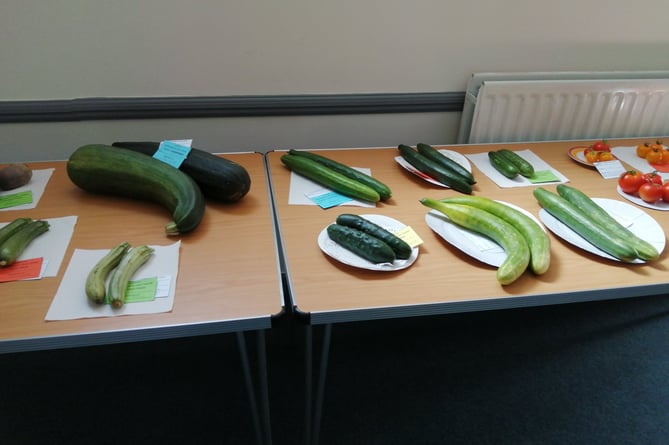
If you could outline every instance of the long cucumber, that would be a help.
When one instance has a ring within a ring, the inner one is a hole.
[[[530,249],[530,268],[535,274],[539,275],[545,273],[549,268],[551,259],[550,246],[550,237],[535,220],[518,210],[500,202],[481,196],[457,196],[441,200],[442,202],[469,205],[489,212],[503,219],[513,225],[524,237]]]
[[[419,201],[424,205],[445,214],[453,223],[481,234],[491,239],[501,246],[507,254],[506,258],[497,270],[496,277],[499,283],[503,285],[511,284],[521,276],[528,267],[530,260],[530,251],[528,245],[523,236],[515,227],[501,218],[489,212],[475,207],[459,204],[446,203],[438,200],[424,198]]]
[[[474,185],[476,181],[472,173],[463,166],[455,161],[442,154],[429,144],[419,143],[415,146],[418,152],[434,162],[440,164],[446,168],[452,170],[457,174],[461,175],[468,183]]]
[[[631,262],[637,259],[637,255],[636,250],[625,241],[618,236],[603,229],[592,221],[587,214],[573,204],[562,197],[541,187],[536,187],[533,192],[536,199],[545,210],[591,244],[599,249],[624,262]]]
[[[398,148],[402,157],[416,169],[445,185],[453,189],[462,193],[468,194],[472,194],[472,185],[466,179],[452,171],[432,161],[409,146],[401,143]]]

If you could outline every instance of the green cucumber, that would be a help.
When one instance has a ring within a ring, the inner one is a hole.
[[[360,230],[383,241],[391,247],[395,253],[397,259],[408,259],[412,252],[411,246],[399,237],[375,223],[361,216],[353,214],[340,214],[336,220],[337,224],[342,225]]]
[[[386,263],[392,263],[396,258],[395,253],[391,247],[383,241],[360,230],[334,223],[328,226],[327,229],[328,236],[335,242],[344,248],[365,259],[375,264]]]
[[[440,164],[446,168],[451,170],[460,175],[470,184],[475,184],[476,182],[471,172],[467,170],[464,166],[442,154],[432,146],[424,143],[418,143],[416,146],[418,152],[434,162]]]
[[[23,225],[8,239],[0,245],[0,267],[5,267],[14,264],[20,255],[35,238],[49,230],[49,222],[42,220],[35,220]]]
[[[520,173],[518,167],[514,164],[508,161],[506,157],[498,152],[494,151],[490,151],[488,154],[489,159],[492,165],[496,170],[509,179],[513,179],[517,177]]]
[[[537,222],[522,212],[507,205],[491,199],[479,196],[458,196],[441,200],[442,202],[467,205],[487,211],[503,219],[513,225],[524,237],[530,249],[530,268],[532,272],[538,275],[545,273],[549,268],[551,259],[550,244],[550,237]]]
[[[366,185],[377,191],[381,200],[388,200],[392,195],[392,191],[388,186],[372,176],[329,158],[311,152],[299,150],[290,149],[288,153],[292,155],[303,156],[313,160],[341,174]]]
[[[370,187],[346,176],[313,160],[306,157],[289,154],[283,154],[280,159],[289,169],[301,175],[337,192],[347,196],[365,201],[376,202],[380,201],[380,196],[378,192]]]
[[[421,154],[408,145],[401,144],[397,146],[402,157],[410,164],[419,171],[429,176],[435,180],[461,193],[472,194],[472,185],[461,176],[452,171],[445,168]]]
[[[543,208],[549,213],[591,244],[599,249],[624,262],[631,262],[637,259],[637,255],[636,250],[625,241],[618,236],[603,229],[599,225],[595,224],[588,214],[582,211],[573,204],[562,197],[541,187],[537,187],[533,191],[534,196]]]
[[[507,149],[501,149],[496,152],[504,156],[506,160],[517,167],[519,174],[525,177],[530,177],[534,175],[534,166],[515,152]]]
[[[0,245],[8,239],[22,227],[27,224],[33,220],[30,218],[17,218],[0,228]]]
[[[455,224],[483,235],[491,239],[502,247],[508,256],[498,268],[496,275],[498,282],[503,285],[511,284],[519,278],[526,270],[530,261],[530,250],[524,237],[515,227],[501,218],[487,211],[474,207],[466,205],[447,203],[437,200],[424,198],[419,201],[427,207],[434,209],[444,214]]]
[[[80,147],[69,157],[67,164],[67,172],[70,179],[75,185],[89,192],[119,196],[149,201],[163,205],[172,213],[173,220],[166,225],[165,230],[168,235],[175,235],[192,231],[198,226],[204,216],[205,204],[203,195],[199,187],[190,176],[166,163],[152,157],[124,148],[112,148],[106,145],[93,144]]]
[[[616,235],[630,244],[636,251],[639,258],[645,261],[652,261],[658,259],[660,254],[654,246],[636,235],[621,224],[588,196],[580,190],[565,184],[559,184],[556,188],[559,195],[573,204],[587,215],[592,222],[601,226],[605,231]]]

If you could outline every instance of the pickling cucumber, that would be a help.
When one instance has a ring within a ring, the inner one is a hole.
[[[392,263],[396,258],[395,253],[391,247],[383,241],[360,230],[334,223],[328,226],[326,230],[328,235],[331,239],[342,247],[363,258],[375,264],[384,263]]]
[[[492,166],[499,172],[506,177],[510,179],[514,179],[519,175],[520,171],[516,165],[507,160],[505,156],[496,151],[489,151],[488,156]]]
[[[351,214],[340,214],[336,220],[337,224],[357,229],[383,241],[391,247],[395,253],[397,259],[408,259],[412,252],[411,246],[399,237],[375,223],[359,215]]]
[[[534,175],[534,169],[533,165],[526,160],[515,152],[508,149],[501,149],[496,152],[501,154],[507,161],[516,166],[518,170],[519,174],[525,177],[530,177]]]

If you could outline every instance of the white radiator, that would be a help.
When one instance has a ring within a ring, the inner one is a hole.
[[[503,80],[489,80],[495,75],[487,74],[472,78],[468,89],[457,143],[479,143],[590,139],[623,137],[666,136],[669,132],[669,72],[653,72],[637,73],[639,78],[631,78],[635,73],[624,72],[586,73],[529,73],[497,76]]]

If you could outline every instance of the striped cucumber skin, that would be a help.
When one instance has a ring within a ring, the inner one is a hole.
[[[562,197],[541,187],[537,187],[533,191],[534,196],[542,207],[548,212],[591,244],[599,249],[624,262],[633,262],[637,257],[636,250],[618,236],[606,231],[592,221],[588,215],[573,204]]]
[[[105,282],[108,275],[120,262],[130,248],[130,244],[124,241],[117,245],[106,254],[96,263],[87,276],[85,287],[85,291],[88,299],[98,304],[102,304],[105,302],[106,294]]]
[[[495,151],[489,151],[488,154],[489,159],[493,167],[499,172],[507,178],[512,179],[518,176],[520,172],[518,168],[513,164],[507,160],[505,156]]]
[[[465,181],[472,185],[476,183],[476,181],[471,172],[461,165],[453,160],[443,155],[431,145],[423,143],[418,143],[416,146],[418,152],[434,162],[440,164],[446,168],[451,170],[463,177]]]
[[[109,283],[107,295],[109,302],[113,308],[117,309],[122,307],[125,303],[127,289],[129,281],[139,268],[148,261],[153,254],[154,249],[146,245],[140,245],[129,250],[122,258],[120,262],[112,272]]]
[[[1,228],[0,229],[0,245],[8,239],[25,225],[31,222],[33,220],[30,218],[16,218]]]
[[[370,187],[346,176],[313,160],[306,157],[289,154],[285,154],[280,157],[283,164],[293,171],[324,186],[347,196],[365,201],[376,202],[380,201],[380,196],[378,192]]]
[[[50,226],[48,222],[43,220],[35,220],[21,226],[12,236],[0,245],[0,267],[10,266],[15,263],[18,258],[32,241],[40,235],[48,231]]]
[[[381,200],[388,200],[392,195],[392,191],[386,184],[371,176],[346,165],[326,157],[311,152],[299,150],[290,149],[288,153],[292,155],[303,156],[313,160],[352,179],[353,179],[366,185],[377,191]]]
[[[526,271],[530,261],[530,250],[524,237],[515,227],[501,218],[487,211],[467,205],[448,203],[428,198],[424,198],[419,201],[427,207],[434,209],[444,214],[455,224],[483,235],[490,238],[497,243],[505,250],[507,257],[497,270],[496,276],[499,283],[505,285],[513,283]]]
[[[398,148],[402,157],[415,168],[443,184],[448,186],[457,191],[467,194],[472,194],[472,185],[470,184],[459,175],[455,174],[452,170],[448,170],[419,153],[411,147],[401,143]]]
[[[503,219],[512,225],[523,235],[530,250],[530,262],[529,266],[533,273],[539,275],[545,273],[549,268],[551,260],[550,243],[550,238],[538,223],[520,211],[507,205],[491,199],[479,196],[458,196],[441,200],[442,202],[467,205],[487,211]]]
[[[336,220],[337,224],[357,229],[362,231],[383,241],[391,247],[395,253],[397,259],[408,259],[412,252],[411,246],[399,237],[375,223],[358,215],[352,214],[340,214]]]
[[[606,231],[610,233],[615,234],[630,244],[636,250],[638,258],[647,261],[652,261],[658,259],[660,254],[654,246],[646,241],[640,238],[621,224],[588,196],[580,190],[564,184],[559,184],[556,188],[559,195],[576,206],[589,216],[593,223],[598,224]]]
[[[344,248],[365,259],[375,264],[384,263],[391,263],[395,260],[396,256],[391,247],[383,241],[360,230],[334,223],[328,226],[327,229],[328,236],[334,241]]]
[[[520,174],[525,177],[530,177],[534,175],[534,167],[529,162],[513,151],[506,149],[501,149],[497,151],[503,156],[511,163],[517,167]]]

